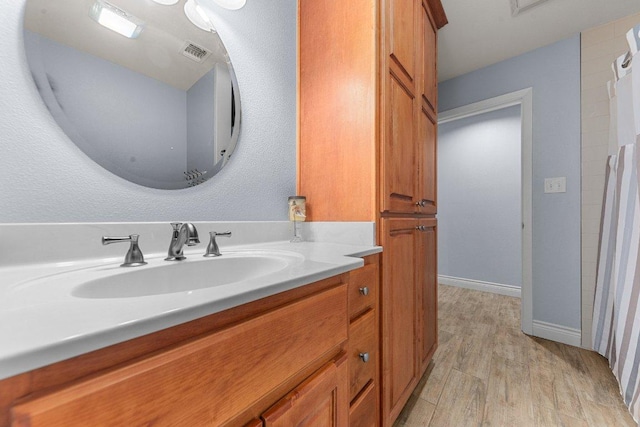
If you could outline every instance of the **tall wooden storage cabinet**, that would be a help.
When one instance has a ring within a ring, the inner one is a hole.
[[[384,247],[381,265],[380,310],[380,420],[382,426],[390,426],[397,417],[426,368],[437,346],[436,223],[437,204],[436,185],[437,93],[436,58],[437,30],[448,23],[440,0],[299,0],[299,60],[298,193],[307,197],[307,216],[310,221],[376,221],[378,243]]]

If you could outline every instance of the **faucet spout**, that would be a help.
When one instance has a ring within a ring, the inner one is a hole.
[[[197,231],[195,227],[192,223],[171,223],[173,230],[172,239],[168,251],[168,255],[164,260],[177,261],[186,259],[183,253],[183,249],[184,245],[191,246],[200,243]]]

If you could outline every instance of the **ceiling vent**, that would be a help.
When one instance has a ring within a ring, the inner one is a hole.
[[[548,0],[511,0],[512,16],[516,16],[520,13],[526,10],[530,9],[543,3]]]
[[[183,55],[199,63],[200,63],[210,54],[207,50],[197,45],[192,42],[187,42],[184,46],[182,50]]]

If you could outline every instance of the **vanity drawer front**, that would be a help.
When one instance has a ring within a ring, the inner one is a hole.
[[[340,285],[230,327],[95,377],[81,381],[55,392],[17,404],[12,408],[13,426],[48,426],[95,425],[111,426],[136,425],[171,426],[180,425],[224,425],[291,377],[314,363],[347,340],[347,285]]]
[[[377,340],[375,324],[375,312],[371,310],[351,323],[350,329],[349,346],[349,366],[350,388],[350,399],[354,398],[370,380],[374,379],[377,362]]]
[[[371,382],[352,404],[350,408],[349,421],[349,427],[370,427],[378,425],[378,415],[376,399],[376,390],[375,383]]]
[[[349,281],[349,307],[350,319],[354,318],[370,308],[374,308],[377,299],[378,281],[378,264],[368,264],[361,268],[350,272]]]

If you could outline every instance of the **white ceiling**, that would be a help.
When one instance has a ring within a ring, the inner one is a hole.
[[[184,1],[171,6],[161,5],[148,0],[107,0],[111,4],[143,20],[146,26],[138,39],[129,39],[99,25],[89,17],[88,11],[96,0],[28,0],[25,9],[25,28],[76,49],[104,59],[186,91],[218,62],[226,62],[228,57],[220,39],[216,34],[199,29],[188,20],[183,11]],[[182,55],[186,43],[193,43],[211,52],[200,64]]]
[[[449,22],[438,34],[438,63],[439,81],[443,81],[484,67],[566,38],[588,29],[640,11],[640,0],[548,0],[512,18],[510,0],[441,0]]]

